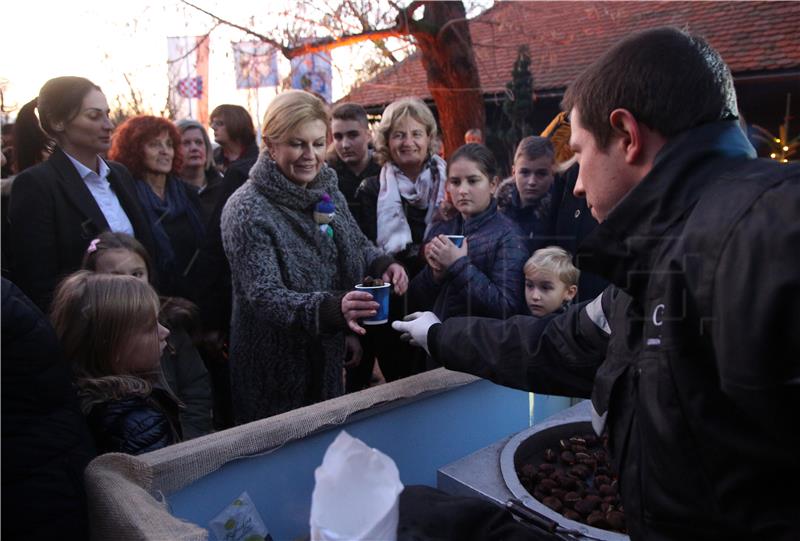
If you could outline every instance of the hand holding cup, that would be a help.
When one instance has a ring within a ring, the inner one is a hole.
[[[437,266],[444,272],[457,260],[464,256],[468,255],[468,246],[467,239],[461,236],[462,242],[459,247],[447,235],[439,235],[430,241],[426,252],[428,260],[432,267]]]
[[[350,330],[360,335],[366,334],[366,330],[358,324],[358,320],[375,316],[381,305],[373,299],[373,295],[366,291],[360,291],[351,291],[344,295],[341,302],[341,309]]]

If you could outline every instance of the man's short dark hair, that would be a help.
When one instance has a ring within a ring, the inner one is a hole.
[[[636,33],[622,40],[580,74],[567,90],[562,101],[562,108],[569,113],[574,107],[579,111],[581,123],[595,138],[600,148],[606,148],[612,137],[609,115],[614,109],[621,108],[629,110],[637,120],[666,138],[670,138],[688,129],[706,123],[737,118],[736,95],[730,71],[718,53],[702,39],[672,27],[663,27]]]
[[[331,114],[333,119],[359,121],[364,127],[368,127],[368,119],[366,110],[361,105],[354,103],[343,103],[334,107]]]

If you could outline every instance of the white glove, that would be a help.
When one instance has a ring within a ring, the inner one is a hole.
[[[421,347],[430,355],[430,353],[427,342],[428,332],[431,326],[441,322],[433,312],[415,312],[405,317],[403,321],[396,321],[392,323],[392,328],[402,333],[401,340],[408,341],[413,345]]]

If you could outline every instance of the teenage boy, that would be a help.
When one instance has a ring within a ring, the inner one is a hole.
[[[366,112],[362,106],[354,103],[343,103],[335,107],[332,112],[331,129],[335,154],[330,156],[328,163],[336,171],[339,182],[339,188],[347,200],[349,209],[360,226],[361,223],[360,205],[355,196],[355,192],[363,179],[380,174],[380,167],[373,158],[370,144],[372,140]]]
[[[565,396],[591,396],[595,432],[608,434],[610,455],[618,470],[627,528],[632,540],[735,539],[800,539],[799,500],[796,490],[800,461],[797,413],[800,409],[800,249],[800,165],[759,160],[738,123],[734,81],[721,56],[702,39],[675,28],[657,28],[626,37],[580,74],[567,90],[562,105],[572,118],[570,145],[580,164],[575,194],[584,197],[599,223],[577,252],[581,269],[598,273],[612,283],[597,299],[548,318],[514,318],[503,321],[475,318],[452,318],[440,323],[428,312],[392,324],[448,368],[471,372],[508,385]]]

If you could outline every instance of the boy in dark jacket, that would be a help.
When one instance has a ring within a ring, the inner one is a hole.
[[[327,162],[336,172],[338,179],[338,186],[346,199],[351,213],[366,235],[367,230],[364,226],[364,220],[361,213],[361,203],[355,195],[362,181],[367,178],[379,175],[381,167],[375,159],[371,147],[372,139],[369,129],[367,114],[361,105],[353,103],[343,103],[336,106],[331,113],[331,131],[333,138],[333,152],[330,152]]]

